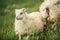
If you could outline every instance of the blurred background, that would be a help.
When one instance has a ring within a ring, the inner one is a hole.
[[[16,35],[14,29],[15,31],[14,27],[15,15],[15,9],[26,8],[28,8],[28,11],[29,13],[35,11],[39,11],[39,7],[43,1],[44,0],[0,0],[0,40],[18,40],[18,36]],[[49,23],[48,24],[47,30],[42,33],[41,32],[40,39],[41,40],[60,40],[60,26],[55,32],[51,30],[51,25],[53,24]],[[36,40],[36,37],[38,36],[33,37],[32,35],[30,38],[30,40]],[[25,37],[23,37],[23,40],[25,40]]]

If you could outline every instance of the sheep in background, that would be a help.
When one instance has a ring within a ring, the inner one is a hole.
[[[54,32],[57,28],[59,23],[60,25],[60,4],[56,4],[56,5],[51,6],[53,7],[49,7],[49,14],[48,21],[53,22],[55,23],[52,25],[52,29],[54,29]]]
[[[20,35],[19,36],[19,40],[21,40],[21,36],[25,34],[27,34],[27,36],[26,40],[27,40],[29,39],[29,35],[31,35],[35,33],[42,32],[44,27],[45,24],[46,26],[46,20],[45,20],[48,15],[47,16],[46,11],[39,13],[41,12],[33,12],[29,14],[27,14],[26,9],[27,8],[21,8],[23,9],[16,9],[15,11],[16,15],[15,20],[15,30],[16,34]]]
[[[47,10],[48,16],[49,14],[48,21],[53,22],[55,23],[52,25],[52,29],[56,30],[57,28],[57,24],[60,24],[59,21],[60,23],[59,19],[60,21],[60,0],[43,0],[45,1],[41,4],[40,8],[40,12],[41,12],[45,10]]]

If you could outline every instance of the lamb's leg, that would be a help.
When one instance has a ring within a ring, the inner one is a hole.
[[[42,32],[39,31],[37,35],[37,40],[41,40],[41,38],[40,37]]]
[[[40,40],[40,36],[37,36],[37,40]]]
[[[57,23],[56,22],[52,25],[52,29],[55,31],[57,28]]]
[[[29,40],[30,35],[27,35],[26,40]]]
[[[19,40],[21,40],[21,35],[19,33]]]

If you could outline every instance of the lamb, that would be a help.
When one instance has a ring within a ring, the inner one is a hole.
[[[48,21],[53,22],[55,23],[52,25],[52,29],[55,31],[57,29],[57,25],[60,24],[60,0],[45,0],[40,7],[40,11],[47,10],[48,8],[48,12],[47,12],[49,16],[48,19]]]
[[[25,8],[21,8],[23,9],[16,9],[15,11],[16,15],[15,20],[15,30],[16,34],[20,35],[19,36],[19,40],[21,40],[21,36],[25,34],[27,34],[27,36],[26,40],[30,39],[29,38],[29,35],[31,35],[35,33],[42,32],[44,27],[45,24],[46,26],[46,20],[45,20],[48,15],[47,16],[46,11],[42,12],[43,13],[37,12],[33,12],[29,14],[26,12],[28,10]]]

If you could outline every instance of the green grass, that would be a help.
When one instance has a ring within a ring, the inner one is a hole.
[[[4,0],[6,1],[2,0],[0,2],[0,40],[18,40],[18,36],[16,36],[14,29],[14,25],[15,13],[15,9],[18,8],[18,9],[21,8],[28,8],[28,11],[29,13],[35,11],[39,11],[39,7],[43,0]],[[60,28],[54,32],[51,30],[51,23],[48,23],[47,31],[46,31],[42,33],[41,33],[40,37],[41,39],[39,40],[60,40],[60,30],[59,32]],[[33,39],[36,40],[36,37],[38,36],[33,37],[35,36],[31,36],[30,39],[33,40]],[[25,40],[26,37],[23,37],[23,40]],[[59,26],[60,26],[60,25],[59,24]]]

